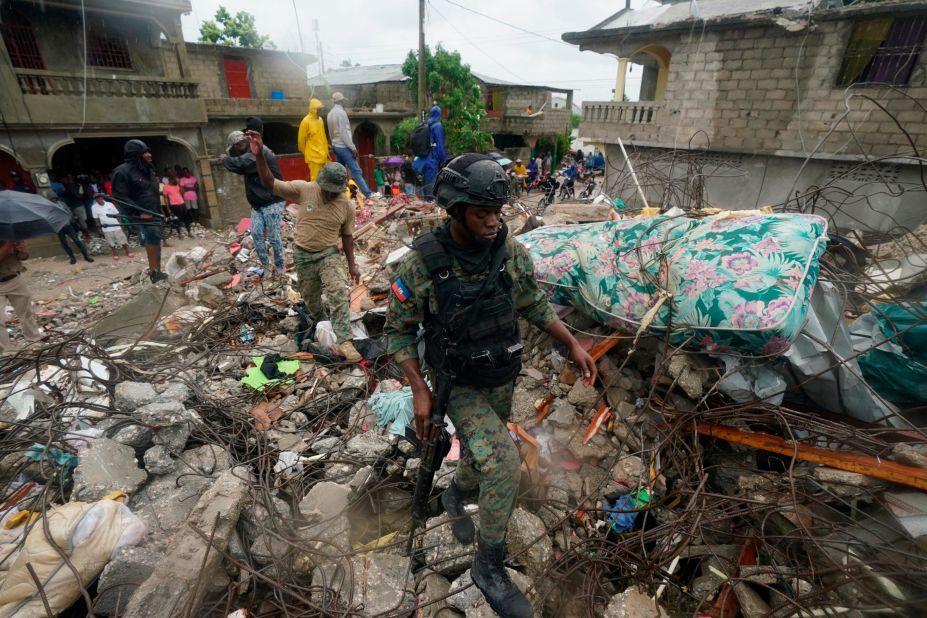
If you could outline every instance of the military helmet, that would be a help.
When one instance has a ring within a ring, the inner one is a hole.
[[[493,207],[497,207],[506,203],[510,196],[509,183],[504,170],[496,161],[486,155],[475,153],[467,153],[454,158],[438,174],[434,188],[437,204],[449,211],[459,204]]]

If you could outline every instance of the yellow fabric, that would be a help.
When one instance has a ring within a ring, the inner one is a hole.
[[[324,122],[317,114],[323,103],[314,97],[310,102],[307,115],[301,121],[298,133],[298,149],[304,153],[304,159],[310,166],[311,171],[313,163],[321,167],[329,160],[329,149],[324,126]],[[316,173],[311,173],[312,180],[316,179]]]
[[[326,161],[316,162],[312,162],[306,161],[309,168],[310,176],[310,180],[316,180],[319,173],[326,163]]]
[[[860,20],[855,26],[846,51],[844,65],[839,81],[840,85],[848,85],[858,82],[862,77],[863,73],[888,35],[894,19],[891,15]]]
[[[43,618],[47,615],[26,565],[31,564],[46,594],[50,607],[55,615],[65,610],[78,599],[80,592],[72,572],[46,537],[42,523],[36,523],[29,531],[21,550],[15,551],[23,529],[19,529],[15,537],[8,530],[0,536],[0,556],[9,557],[0,568],[0,618]],[[48,512],[47,523],[51,538],[66,554],[86,587],[99,575],[117,547],[127,544],[137,544],[144,536],[144,525],[120,502],[109,500],[103,500],[95,503],[69,502]],[[81,537],[77,538],[79,524]]]
[[[521,165],[515,165],[513,169],[514,173],[518,176],[524,176],[527,174],[527,170],[525,165],[523,164],[519,164]]]
[[[275,194],[299,205],[294,235],[294,241],[297,246],[308,252],[314,253],[336,246],[341,236],[353,235],[355,214],[355,210],[350,201],[341,194],[326,203],[322,190],[316,182],[275,180],[274,187]]]

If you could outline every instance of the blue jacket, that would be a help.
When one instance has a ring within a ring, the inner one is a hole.
[[[437,105],[432,107],[427,121],[429,126],[429,136],[433,147],[427,156],[416,159],[413,164],[416,170],[421,174],[427,168],[438,169],[445,161],[447,156],[445,146],[445,136],[443,125],[440,121],[441,115],[441,108]]]

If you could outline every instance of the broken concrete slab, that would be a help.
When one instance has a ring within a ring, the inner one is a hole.
[[[469,567],[465,572],[452,583],[449,589],[450,595],[447,600],[448,605],[460,611],[464,612],[467,618],[475,617],[482,618],[493,618],[497,615],[486,601],[481,591],[473,583]],[[525,575],[506,566],[506,571],[515,584],[527,597],[530,603],[534,605],[538,602],[530,581]],[[537,606],[534,612],[538,612]]]
[[[165,549],[163,546],[153,543],[147,543],[141,546],[129,546],[119,549],[103,570],[97,585],[97,595],[93,608],[95,614],[110,616],[120,614],[125,610],[130,598],[140,585],[146,581],[152,574]]]
[[[368,431],[352,438],[348,442],[346,448],[347,453],[365,461],[372,461],[384,456],[392,450],[393,446],[391,439],[388,437],[380,435],[377,431]]]
[[[222,550],[227,546],[247,495],[249,474],[246,468],[240,467],[222,473],[209,490],[203,494],[189,515],[189,527],[182,528],[173,538],[168,550],[159,561],[150,577],[137,589],[126,609],[125,618],[169,618],[186,612],[195,616],[206,592],[200,584],[201,578],[221,568]]]
[[[138,467],[134,449],[111,439],[100,437],[92,441],[88,446],[81,450],[77,466],[74,471],[74,488],[72,494],[74,499],[91,502],[98,500],[112,491],[121,491],[130,496],[135,493],[147,478],[146,472]]]
[[[513,558],[518,562],[524,565],[529,575],[537,577],[547,569],[553,556],[553,544],[547,533],[547,528],[540,517],[521,507],[517,507],[514,511],[508,525],[506,533],[506,544],[508,556]]]
[[[350,500],[351,490],[349,486],[327,481],[321,481],[312,486],[307,494],[300,502],[298,507],[300,514],[308,520],[315,521],[331,518],[344,512]]]
[[[180,453],[184,448],[192,432],[189,424],[181,424],[172,426],[158,428],[153,434],[152,442],[156,445],[162,446],[171,453]]]
[[[158,394],[151,383],[127,381],[116,384],[114,391],[114,404],[117,409],[125,412],[132,413],[138,408],[154,402],[158,399]]]
[[[119,429],[112,435],[112,439],[115,441],[137,449],[143,449],[149,447],[152,443],[153,435],[153,431],[149,428],[142,425],[132,424],[124,426]]]
[[[447,516],[442,516],[427,520],[424,538],[419,538],[415,541],[416,547],[420,539],[426,553],[427,563],[432,570],[448,578],[453,578],[458,576],[470,567],[476,548],[476,544],[466,545],[460,544],[453,535]],[[473,518],[478,530],[479,524],[479,516],[474,514]]]
[[[394,615],[399,616],[409,615],[416,605],[413,578],[409,577],[409,558],[390,554],[376,554],[367,556],[356,556],[346,560],[324,565],[313,571],[312,586],[330,590],[337,594],[350,614],[360,610],[364,616]]]
[[[156,445],[146,451],[143,457],[145,468],[149,473],[159,475],[166,474],[175,469],[176,465],[175,461],[171,458],[169,449],[162,445]]]
[[[604,613],[604,618],[657,618],[668,615],[652,598],[634,588],[628,588],[627,590],[612,597]]]
[[[133,416],[141,422],[151,426],[160,427],[165,427],[200,422],[201,420],[198,414],[187,409],[181,401],[171,400],[173,401],[157,401],[142,406],[133,411]]]
[[[594,407],[599,397],[599,392],[595,386],[587,386],[581,381],[577,381],[570,390],[568,397],[568,401],[575,406],[581,411],[585,411]]]

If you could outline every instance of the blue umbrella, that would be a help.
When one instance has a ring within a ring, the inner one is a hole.
[[[71,213],[40,195],[10,190],[0,191],[0,240],[9,241],[18,241],[42,235],[55,234],[71,222]]]

